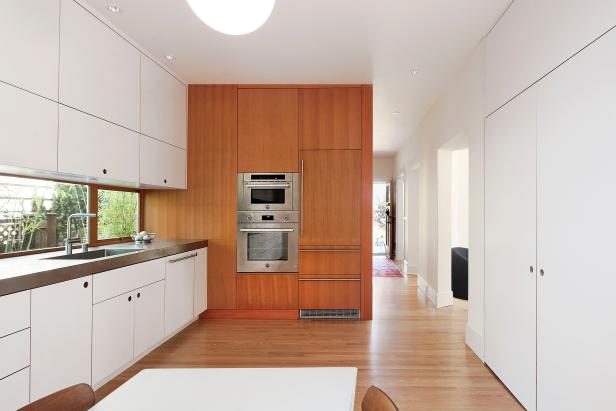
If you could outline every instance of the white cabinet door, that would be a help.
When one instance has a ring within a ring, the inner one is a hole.
[[[612,31],[542,80],[539,90],[538,145],[538,265],[546,273],[538,278],[538,337],[537,344],[538,410],[616,410],[616,397],[613,392],[613,383],[616,379],[616,327],[614,323],[616,278],[613,265],[614,237],[616,230],[616,193],[614,189],[616,141],[616,83],[613,78],[616,71],[616,31]]]
[[[0,165],[55,172],[57,168],[57,138],[58,116],[58,104],[47,99],[35,95],[6,84],[0,83],[0,148]]]
[[[25,329],[30,327],[30,290],[20,292],[0,297],[0,337]]]
[[[142,135],[140,146],[140,184],[148,186],[154,186],[168,188],[186,188],[186,151],[176,147]]]
[[[139,178],[139,134],[127,129],[65,106],[60,106],[59,119],[58,160],[58,172],[90,177],[97,180],[127,182],[138,184]]]
[[[536,398],[536,273],[536,99],[534,90],[529,90],[486,119],[485,130],[485,272],[486,279],[485,324],[485,361],[509,389],[528,410],[534,410]]]
[[[35,289],[31,293],[31,385],[30,400],[34,401],[53,392],[78,383],[91,383],[92,294],[92,275],[81,278]]]
[[[5,378],[0,380],[0,410],[5,410],[10,411],[19,409],[29,403],[30,368],[26,368]]]
[[[2,11],[0,15],[0,38],[2,38],[2,56],[3,64],[0,64],[0,80],[32,92],[57,101],[58,93],[59,20],[60,5],[59,0],[4,0],[2,4]]]
[[[139,356],[163,339],[164,335],[165,290],[164,281],[161,281],[147,286],[136,291],[135,308],[135,330],[134,353],[135,357]]]
[[[147,135],[184,149],[186,149],[187,100],[186,91],[186,86],[171,75],[148,57],[142,54],[141,59],[141,132]]]
[[[139,132],[140,98],[140,52],[106,25],[72,0],[62,0],[61,7],[60,34],[60,44],[59,99],[62,103]]]
[[[195,259],[197,252],[190,252],[167,257],[166,267],[165,288],[165,335],[169,336],[186,324],[193,318],[194,279]]]
[[[555,68],[611,28],[616,20],[616,2],[609,0],[515,0],[487,37],[486,48],[486,107],[488,113],[492,112]]]
[[[204,312],[207,308],[207,248],[197,250],[195,259],[194,294],[194,305],[193,316],[195,317]]]
[[[99,303],[93,306],[92,358],[92,383],[96,386],[115,371],[133,359],[134,329],[134,301],[136,292],[131,292]]]

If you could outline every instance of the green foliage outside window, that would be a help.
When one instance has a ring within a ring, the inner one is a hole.
[[[98,190],[98,240],[127,237],[132,233],[138,231],[138,218],[139,194],[135,192],[130,192],[106,190]]]

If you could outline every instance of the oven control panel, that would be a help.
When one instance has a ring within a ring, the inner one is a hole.
[[[250,224],[253,223],[295,223],[299,222],[299,211],[291,211],[287,212],[283,211],[267,212],[256,212],[238,211],[238,223]]]

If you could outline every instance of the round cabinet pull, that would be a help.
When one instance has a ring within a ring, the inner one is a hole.
[[[87,281],[85,282],[84,282],[83,286],[84,288],[88,288],[89,284]]]
[[[129,296],[128,299],[129,302],[132,301],[132,296]]]
[[[534,271],[534,267],[532,266],[530,266],[530,273],[533,273]]]
[[[137,298],[140,298],[140,293],[138,293],[137,296]]]
[[[540,269],[540,275],[543,276],[544,276],[545,273],[543,269]]]
[[[107,174],[107,169],[103,169],[103,174]]]
[[[167,183],[167,179],[164,179],[164,183],[166,184]]]
[[[269,268],[270,266],[269,262],[268,264],[267,262],[265,265],[266,268]]]

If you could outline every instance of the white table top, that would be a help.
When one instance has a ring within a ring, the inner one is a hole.
[[[183,411],[190,410],[209,411],[253,411],[257,410],[272,411],[353,411],[357,372],[356,368],[212,368],[166,369],[144,369],[98,403],[92,410],[97,411]]]

